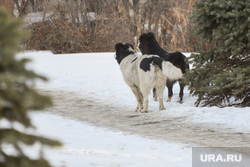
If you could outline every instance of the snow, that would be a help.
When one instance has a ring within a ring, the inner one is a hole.
[[[43,21],[44,13],[45,12],[34,12],[27,14],[24,18],[25,26],[30,26],[30,25],[35,23],[39,23]],[[87,17],[86,19],[91,22],[95,21],[96,19],[99,20],[104,20],[108,19],[102,16],[97,16],[97,14],[93,12],[89,12],[88,14],[87,12]],[[47,21],[53,22],[53,18],[58,18],[60,17],[56,15],[58,14],[52,11],[47,11],[44,20]],[[82,21],[82,16],[84,16],[84,13],[80,14],[79,12],[79,19],[81,23]],[[69,19],[70,20],[72,20],[72,18],[69,13],[66,17],[70,23]],[[75,20],[76,22],[79,20]]]
[[[20,124],[16,123],[14,124],[14,128],[27,133],[31,133],[59,140],[63,143],[63,147],[51,149],[43,148],[45,152],[45,157],[50,161],[52,166],[83,167],[91,166],[110,167],[118,167],[116,166],[128,167],[132,166],[139,167],[144,167],[145,165],[163,167],[178,167],[191,166],[191,154],[190,149],[176,143],[168,143],[164,141],[144,138],[134,135],[128,135],[121,132],[114,132],[104,128],[92,126],[83,122],[79,122],[61,117],[59,116],[46,113],[33,112],[30,114],[33,124],[37,128],[35,131],[32,129],[25,130]],[[26,154],[30,155],[31,158],[38,158],[39,156],[37,150],[42,147],[36,143],[34,147],[27,147],[23,146]],[[1,120],[0,124],[2,128],[13,127],[5,120]],[[7,145],[2,148],[9,154],[13,154],[13,149]]]
[[[25,25],[26,26],[28,26],[34,23],[37,23],[42,22],[44,16],[44,12],[33,12],[35,13],[30,13],[26,15],[24,19]],[[51,20],[50,19],[50,18],[53,14],[53,12],[49,11],[51,12],[47,12],[45,16],[45,21]]]
[[[142,167],[146,164],[149,166],[169,166],[182,167],[187,165],[191,167],[191,153],[189,149],[183,148],[176,144],[170,144],[164,141],[148,139],[133,135],[127,135],[120,132],[113,132],[107,129],[95,127],[82,122],[78,122],[50,114],[38,113],[33,113],[32,116],[34,123],[38,128],[38,131],[42,134],[51,137],[59,139],[65,144],[61,149],[47,151],[47,156],[54,166],[63,166],[61,165],[76,167],[99,166],[106,167],[115,166],[129,167],[131,166]],[[46,125],[43,123],[46,122]]]
[[[121,132],[115,132],[105,128],[97,127],[83,122],[79,122],[58,116],[45,113],[32,113],[31,116],[37,129],[37,133],[54,138],[60,139],[64,144],[63,148],[55,149],[46,149],[46,155],[51,161],[54,166],[61,166],[63,165],[71,167],[90,166],[132,166],[136,167],[145,166],[158,166],[191,167],[191,149],[184,144],[180,143],[174,143],[166,141],[146,138]],[[46,76],[51,79],[49,83],[38,82],[37,87],[43,89],[56,90],[67,90],[98,99],[102,103],[125,106],[132,110],[136,107],[136,100],[128,86],[124,82],[118,65],[114,57],[114,53],[95,53],[73,54],[55,55],[50,52],[25,52],[18,55],[20,57],[32,58],[33,62],[29,64],[28,68],[34,69],[38,73]],[[166,110],[162,111],[158,111],[158,103],[153,102],[153,98],[150,95],[149,108],[149,112],[157,112],[163,117],[172,117],[187,116],[187,122],[198,124],[204,124],[210,127],[218,127],[228,129],[238,132],[250,132],[249,120],[250,116],[249,107],[243,108],[225,107],[227,108],[209,107],[195,107],[194,104],[196,97],[190,97],[186,87],[184,91],[184,104],[177,103],[179,90],[178,84],[174,85],[174,95],[171,103],[165,103]],[[163,99],[167,99],[166,89]],[[190,54],[186,53],[187,57]]]

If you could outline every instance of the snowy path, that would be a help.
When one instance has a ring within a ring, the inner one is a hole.
[[[103,127],[107,127],[115,130],[127,132],[133,134],[149,137],[158,139],[162,139],[173,142],[180,142],[192,146],[226,147],[250,147],[250,133],[246,132],[239,132],[235,131],[230,128],[224,128],[219,126],[210,126],[205,124],[193,123],[188,120],[188,116],[175,116],[167,117],[161,112],[150,112],[146,114],[138,113],[131,111],[131,109],[122,107],[115,106],[111,104],[106,104],[90,97],[83,96],[74,92],[58,91],[59,90],[47,91],[43,90],[44,93],[54,96],[55,106],[48,111],[51,113],[56,114],[73,119],[91,123],[91,124]]]
[[[45,149],[45,155],[50,161],[53,167],[148,167],[192,167],[192,153],[191,148],[186,148],[185,145],[178,143],[170,143],[163,140],[150,139],[136,135],[131,135],[121,132],[115,132],[103,127],[92,126],[87,123],[80,121],[76,121],[63,117],[47,113],[31,113],[32,119],[39,133],[55,139],[59,139],[63,144],[63,148]],[[37,154],[34,149],[25,150],[33,156]],[[39,144],[35,146],[39,148]]]

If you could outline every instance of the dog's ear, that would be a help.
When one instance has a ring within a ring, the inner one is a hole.
[[[121,43],[117,43],[115,46],[115,50],[118,51],[121,47],[125,46]]]
[[[128,43],[125,44],[127,45],[133,49],[134,51],[134,46],[132,44]]]
[[[152,38],[155,39],[155,36],[153,32],[149,32],[147,35]]]

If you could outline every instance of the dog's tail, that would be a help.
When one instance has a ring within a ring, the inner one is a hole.
[[[174,66],[171,62],[167,61],[165,61],[161,58],[158,57],[154,58],[153,63],[153,64],[158,66],[161,70],[163,74],[166,78],[166,79],[173,80],[178,80],[182,78],[183,76],[181,69],[178,68]]]

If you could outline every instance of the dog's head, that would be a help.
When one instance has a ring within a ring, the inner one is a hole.
[[[125,44],[121,43],[117,43],[115,46],[116,53],[115,58],[119,64],[120,64],[122,60],[126,57],[131,54],[134,54],[135,53],[133,45],[128,43]]]
[[[142,54],[151,54],[149,50],[149,48],[152,48],[155,44],[156,43],[157,43],[155,36],[153,32],[148,32],[150,33],[144,33],[140,35],[139,40],[138,48],[141,50]]]
[[[138,46],[142,53],[143,54],[154,54],[159,55],[163,53],[166,53],[166,51],[160,47],[160,46],[157,41],[153,32],[148,32],[150,33],[144,33],[140,35],[139,40],[139,46]]]
[[[144,33],[140,35],[139,40],[141,42],[143,42],[144,40],[144,42],[148,40],[156,40],[155,36],[153,32],[148,32],[150,33]]]

